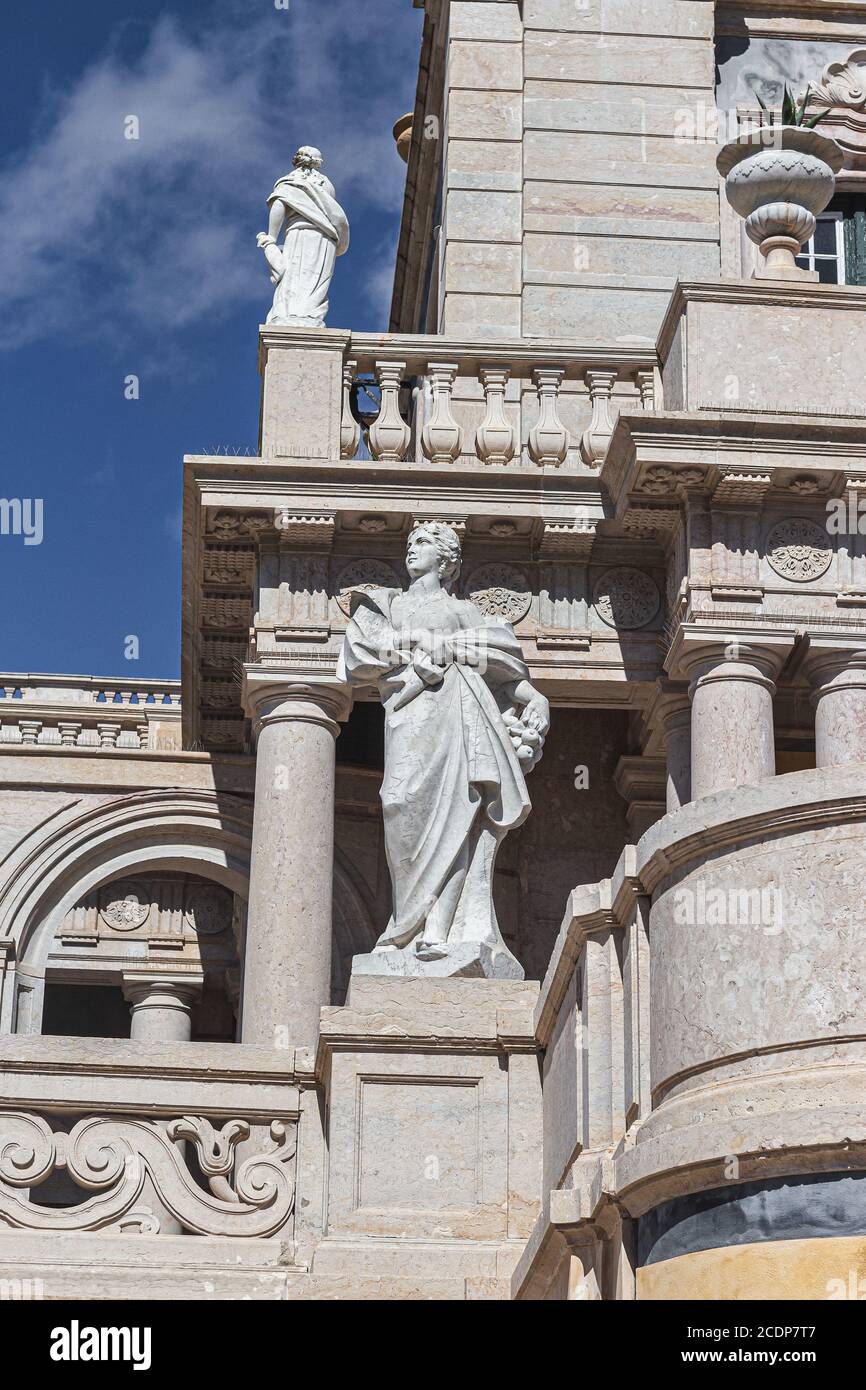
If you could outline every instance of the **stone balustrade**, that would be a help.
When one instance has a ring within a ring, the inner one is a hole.
[[[445,336],[376,334],[268,328],[262,330],[261,360],[265,383],[261,449],[263,456],[371,461],[385,465],[559,468],[597,465],[604,456],[619,409],[654,410],[660,406],[655,352],[646,347],[564,347],[561,340],[532,342],[467,340]],[[287,431],[286,415],[297,417],[297,399],[302,393],[307,416],[303,434]]]
[[[140,682],[128,679],[106,680],[102,678],[55,675],[0,674],[0,745],[47,746],[130,750],[153,749],[168,750],[180,747],[181,686],[179,681]]]
[[[42,1232],[121,1234],[192,1234],[234,1238],[261,1238],[287,1232],[294,1212],[296,1132],[302,1104],[293,1071],[295,1053],[226,1046],[106,1040],[7,1036],[0,1041],[0,1063],[4,1076],[4,1097],[0,1115],[0,1226],[23,1238]],[[193,1149],[204,1184],[195,1179],[186,1159]]]
[[[481,345],[430,337],[418,338],[356,334],[344,358],[341,457],[351,460],[365,441],[372,460],[390,462],[410,461],[444,467],[465,459],[501,467],[526,458],[538,467],[564,465],[570,454],[594,465],[603,457],[613,429],[614,395],[632,408],[655,408],[655,371],[651,353],[563,351],[561,346],[516,347],[512,344]],[[351,393],[371,384],[380,396],[379,412],[364,433],[351,410]]]

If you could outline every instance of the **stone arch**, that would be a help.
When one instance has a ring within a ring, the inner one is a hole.
[[[79,804],[68,807],[40,826],[20,845],[0,896],[0,936],[11,936],[16,943],[16,995],[28,1006],[18,1012],[17,1031],[31,1032],[38,1025],[46,961],[59,923],[82,896],[115,879],[147,871],[178,870],[213,880],[247,898],[252,827],[252,804],[241,798],[210,791],[173,789],[136,793],[82,808]]]

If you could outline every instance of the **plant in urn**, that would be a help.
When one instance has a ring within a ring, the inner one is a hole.
[[[764,268],[754,273],[760,278],[818,280],[817,273],[796,266],[796,256],[815,231],[817,215],[826,208],[834,195],[835,177],[843,165],[843,154],[836,142],[817,133],[813,127],[825,113],[806,118],[809,90],[798,107],[786,86],[783,94],[782,124],[756,127],[724,145],[717,159],[718,172],[725,178],[728,202],[745,221],[747,235],[758,246],[765,259]]]

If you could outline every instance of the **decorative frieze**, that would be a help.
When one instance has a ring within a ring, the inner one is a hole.
[[[358,591],[368,591],[378,588],[399,588],[400,582],[396,570],[389,564],[373,557],[352,560],[340,570],[335,582],[336,590],[335,597],[338,607],[348,617],[350,613],[352,594]]]
[[[251,549],[242,549],[227,547],[205,546],[203,562],[203,579],[205,584],[215,586],[224,586],[237,589],[249,586],[252,582],[255,560],[255,552]]]
[[[201,600],[200,614],[203,627],[207,628],[244,629],[248,628],[250,620],[250,601],[247,597],[227,596],[206,596]]]
[[[601,620],[608,626],[623,630],[636,630],[647,626],[658,614],[661,604],[660,590],[654,580],[642,571],[634,568],[621,566],[606,571],[596,583],[593,592],[593,604]]]
[[[508,564],[495,562],[477,566],[470,574],[464,585],[464,593],[487,617],[515,624],[527,615],[531,604],[532,594],[524,571]]]
[[[336,513],[332,511],[321,511],[313,513],[297,512],[290,508],[275,509],[273,524],[282,542],[289,546],[322,550],[330,549],[334,538]]]
[[[545,521],[537,545],[537,555],[542,560],[560,558],[582,561],[589,559],[596,536],[597,521],[583,515],[572,521]]]
[[[791,518],[774,525],[767,538],[766,548],[768,561],[775,572],[783,578],[802,583],[813,581],[825,574],[832,561],[833,550],[827,531],[807,518]]]
[[[37,1115],[8,1110],[0,1113],[0,1223],[20,1230],[71,1232],[104,1230],[138,1209],[148,1179],[167,1212],[187,1231],[203,1236],[266,1237],[282,1229],[292,1215],[294,1200],[295,1127],[272,1121],[268,1140],[238,1163],[238,1143],[250,1140],[251,1126],[246,1120],[232,1119],[217,1128],[206,1118],[188,1115],[166,1121],[93,1115],[78,1121],[68,1134]],[[64,1171],[81,1190],[81,1203],[60,1207],[38,1204],[39,1185],[56,1171]],[[179,1140],[192,1144],[209,1190],[201,1188],[188,1170]],[[158,1218],[148,1211],[148,1231],[158,1231]]]

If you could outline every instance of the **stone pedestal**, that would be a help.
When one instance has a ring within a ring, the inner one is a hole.
[[[338,461],[341,455],[340,439],[344,353],[350,339],[348,331],[267,326],[260,329],[260,370],[263,378],[259,453],[264,458],[307,458]]]
[[[321,1277],[338,1270],[352,1279],[374,1269],[380,1279],[416,1278],[422,1291],[425,1281],[451,1277],[471,1281],[490,1281],[491,1297],[508,1297],[508,1280],[538,1213],[541,1185],[541,1155],[536,1139],[541,1123],[541,1097],[533,1019],[538,984],[485,980],[393,980],[352,978],[347,1007],[323,1010],[317,1068],[327,1088],[330,1121],[327,1236],[315,1252],[313,1274]],[[423,1269],[417,1255],[423,1242]]]
[[[692,703],[691,732],[691,798],[695,800],[719,791],[754,783],[775,774],[773,703],[775,688],[771,675],[776,673],[777,662],[773,654],[744,644],[734,643],[721,648],[706,650],[688,658],[688,670],[692,677],[690,692]]]
[[[256,668],[247,668],[245,699],[258,734],[255,801],[243,986],[242,1040],[277,1047],[316,1045],[320,1006],[330,1003],[334,816],[335,740],[349,707],[345,694],[333,683],[280,683]]]
[[[824,650],[814,648],[810,671],[814,689],[816,766],[821,768],[866,761],[866,649],[842,650]]]

